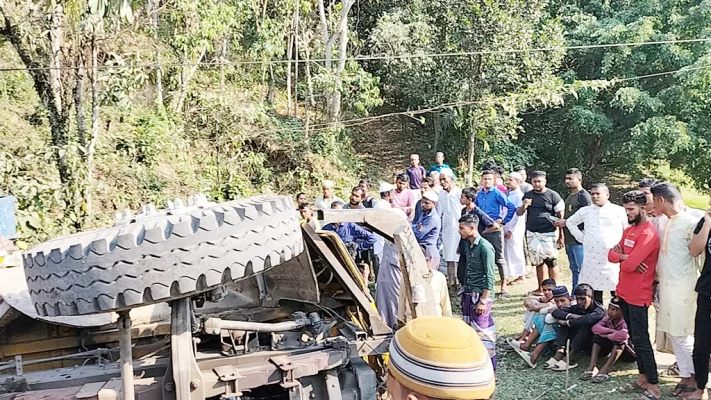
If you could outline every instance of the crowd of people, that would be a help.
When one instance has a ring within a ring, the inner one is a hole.
[[[476,334],[482,347],[471,354],[487,351],[492,379],[485,378],[487,369],[479,371],[478,383],[450,378],[468,387],[454,387],[440,374],[415,376],[401,368],[390,374],[401,390],[422,395],[408,398],[485,398],[489,397],[447,397],[446,390],[470,390],[479,396],[493,390],[496,367],[496,329],[492,311],[496,298],[508,298],[508,288],[535,276],[537,287],[523,303],[523,330],[507,343],[532,369],[546,353],[551,353],[544,367],[557,372],[579,367],[576,361],[581,351],[591,354],[590,362],[579,379],[596,383],[608,382],[616,360],[637,360],[638,378],[619,391],[640,394],[642,399],[655,400],[662,397],[654,349],[649,333],[648,308],[656,307],[656,350],[672,352],[678,360],[672,369],[681,378],[671,394],[689,399],[705,399],[711,353],[711,339],[703,333],[711,324],[711,211],[704,212],[685,207],[679,190],[672,183],[643,179],[638,188],[624,194],[620,205],[611,203],[609,187],[602,183],[591,184],[589,192],[583,188],[581,170],[566,170],[565,183],[569,191],[566,198],[548,187],[546,171],[531,171],[529,180],[526,168],[521,166],[508,173],[493,162],[484,163],[477,187],[459,188],[454,170],[444,163],[444,154],[437,153],[433,166],[427,170],[420,163],[419,155],[412,154],[409,168],[393,175],[393,183],[381,182],[377,189],[378,200],[370,196],[371,186],[366,179],[352,189],[347,203],[334,194],[335,182],[323,181],[322,195],[310,204],[303,193],[296,197],[303,222],[314,228],[337,232],[355,259],[376,268],[376,306],[386,323],[395,328],[405,325],[409,312],[400,295],[402,278],[397,251],[392,243],[356,224],[344,223],[321,226],[313,213],[315,209],[391,209],[412,223],[412,229],[431,271],[430,283],[440,317],[451,317],[450,288],[458,293],[464,322]],[[404,356],[406,336],[422,334],[407,328],[415,319],[397,333],[390,352],[393,362],[401,355],[400,367],[411,362]],[[565,249],[572,275],[571,292],[562,282],[557,260],[561,249]],[[444,336],[441,325],[456,333],[460,326],[451,325],[447,322],[418,322]],[[441,340],[441,351],[458,351],[470,344]],[[603,304],[603,294],[610,293],[606,309]],[[427,369],[425,364],[414,366],[415,370]],[[501,281],[496,292],[495,273]],[[606,359],[598,369],[599,360],[607,355]]]

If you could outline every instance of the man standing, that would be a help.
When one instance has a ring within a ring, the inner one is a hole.
[[[444,163],[444,154],[441,152],[437,152],[435,157],[435,161],[436,163],[430,168],[428,172],[430,173],[434,171],[440,172],[441,173],[443,168],[444,169],[451,169],[449,165],[445,164]]]
[[[512,218],[504,227],[504,234],[505,246],[504,251],[508,278],[516,278],[508,284],[521,281],[526,274],[526,263],[524,250],[525,232],[525,214],[520,217],[515,214]],[[517,172],[513,172],[509,174],[507,185],[509,190],[508,195],[509,201],[517,208],[522,206],[523,202],[523,193],[520,188],[524,178]]]
[[[334,192],[335,183],[330,180],[324,180],[322,183],[322,196],[320,196],[316,199],[315,204],[316,208],[322,210],[326,210],[331,208],[331,204],[336,201],[343,203],[344,201],[335,195]]]
[[[458,246],[461,239],[458,230],[459,226],[459,222],[462,206],[460,202],[461,190],[457,188],[453,180],[453,174],[451,169],[447,168],[442,170],[440,177],[441,184],[443,189],[439,199],[442,207],[442,226],[441,233],[443,248],[443,258],[447,265],[447,277],[450,285],[456,284],[456,280],[457,262],[460,258],[457,254]]]
[[[363,179],[359,181],[359,186],[363,191],[364,195],[363,196],[363,200],[362,204],[363,204],[365,208],[373,208],[376,201],[369,193],[370,193],[370,183],[367,179]]]
[[[323,227],[323,230],[336,232],[351,253],[357,255],[361,252],[372,249],[376,241],[374,234],[354,223],[347,222],[345,223],[336,223],[328,224]],[[336,201],[332,203],[331,209],[343,209],[344,205],[342,202]],[[358,259],[358,256],[354,256],[354,259]]]
[[[488,351],[495,371],[496,367],[496,329],[491,313],[493,302],[492,297],[495,279],[494,275],[495,255],[493,246],[487,241],[482,239],[478,232],[479,221],[474,215],[468,214],[460,218],[458,230],[462,239],[459,251],[466,263],[466,268],[461,269],[461,273],[458,278],[462,286],[460,293],[463,320],[475,329]]]
[[[565,206],[564,217],[566,220],[582,208],[591,205],[591,196],[582,186],[582,174],[580,170],[576,168],[572,168],[566,172],[565,183],[570,191],[570,193],[565,200]],[[569,228],[561,224],[559,227],[564,226],[565,248],[572,274],[573,288],[577,287],[579,280],[579,276],[584,259],[583,244],[574,237],[570,232]],[[583,230],[583,224],[578,226],[579,230]],[[594,289],[598,288],[594,285],[592,285]],[[591,284],[591,282],[584,282]]]
[[[533,188],[531,184],[527,183],[527,172],[525,167],[520,165],[514,168],[514,172],[521,174],[522,178],[522,182],[520,188],[521,190],[524,194],[529,192],[529,191],[533,190]]]
[[[460,202],[464,207],[461,211],[461,216],[468,214],[474,214],[479,220],[479,233],[483,235],[484,234],[501,229],[501,225],[495,221],[490,217],[476,205],[477,192],[475,188],[469,187],[461,190]]]
[[[622,200],[630,227],[625,230],[623,236],[617,245],[609,251],[608,258],[610,262],[620,263],[619,281],[616,292],[623,315],[636,352],[639,375],[636,383],[629,386],[632,391],[637,387],[645,390],[655,398],[661,398],[656,361],[650,339],[648,325],[648,308],[652,304],[654,283],[659,251],[659,236],[653,225],[649,222],[646,210],[647,199],[644,192],[636,190],[624,193]]]
[[[624,208],[609,202],[609,189],[605,184],[595,183],[591,189],[592,206],[582,208],[566,220],[561,221],[575,238],[583,244],[584,254],[582,267],[579,279],[581,283],[590,284],[594,290],[594,299],[598,304],[603,305],[603,291],[611,291],[614,298],[619,278],[619,264],[608,261],[608,253],[619,241],[627,225],[627,218]],[[584,223],[584,232],[578,227]]]
[[[698,256],[705,252],[705,259],[703,269],[696,285],[697,299],[697,310],[695,320],[695,340],[693,354],[693,359],[697,380],[696,392],[690,394],[686,399],[709,399],[705,391],[708,380],[709,366],[708,360],[711,355],[711,338],[708,334],[711,330],[711,208],[709,208],[697,225],[692,241],[689,245],[691,256]],[[711,197],[711,180],[709,180],[709,194]]]
[[[380,196],[380,200],[375,203],[373,207],[375,209],[391,209],[391,202],[390,204],[391,193],[394,189],[393,185],[389,183],[385,182],[381,182],[379,186],[378,191]],[[378,260],[380,265],[383,261],[383,251],[385,243],[385,239],[381,236],[376,234],[376,242],[374,245],[374,253]]]
[[[535,171],[531,174],[533,190],[524,194],[522,206],[518,208],[517,215],[521,216],[527,213],[526,221],[527,237],[529,249],[529,258],[536,267],[539,288],[533,295],[538,296],[543,296],[541,283],[545,277],[543,266],[546,265],[551,279],[558,281],[559,270],[557,264],[558,250],[563,247],[564,236],[562,230],[557,232],[553,222],[563,217],[564,203],[560,195],[556,192],[546,187],[546,173],[542,171]],[[559,237],[556,245],[556,236]]]
[[[408,322],[403,329],[398,330],[390,343],[389,353],[391,361],[388,368],[387,389],[393,400],[417,400],[440,399],[483,400],[491,398],[495,390],[495,376],[484,347],[479,339],[466,324],[459,320],[443,317],[423,316]]]
[[[430,269],[437,271],[439,265],[439,251],[437,245],[441,229],[441,218],[435,208],[438,201],[438,196],[435,192],[430,190],[423,193],[423,197],[421,201],[422,211],[413,222],[412,227],[416,238],[425,255]]]
[[[410,161],[411,165],[406,171],[410,181],[410,189],[420,189],[421,182],[426,177],[426,172],[424,168],[420,163],[420,158],[418,154],[412,154],[410,157]]]
[[[440,172],[438,171],[433,171],[429,173],[429,178],[431,178],[435,185],[431,188],[439,195],[440,195],[442,190],[442,187],[440,183]]]
[[[407,174],[398,174],[396,181],[396,185],[395,189],[392,193],[391,202],[393,208],[403,209],[411,222],[414,216],[415,201],[414,194],[409,188],[409,178]]]
[[[510,222],[513,217],[516,213],[516,207],[509,200],[506,195],[496,188],[495,174],[492,170],[487,170],[482,172],[481,182],[483,187],[476,197],[476,205],[490,217],[502,226]],[[501,291],[498,295],[503,298],[508,297],[508,293],[506,287],[505,261],[503,251],[503,232],[501,228],[486,234],[482,234],[483,238],[490,242],[493,246],[495,251],[495,259],[501,281]]]
[[[422,182],[420,187],[421,197],[417,202],[415,206],[414,216],[413,221],[418,219],[422,211],[422,197],[426,191],[434,191],[434,182],[431,177],[426,177]],[[441,211],[442,213],[441,205],[438,201],[436,207],[437,214],[441,217]],[[435,191],[435,192],[439,197],[439,193]]]
[[[668,339],[671,343],[676,358],[681,380],[672,394],[677,396],[688,387],[696,387],[695,372],[692,357],[694,342],[694,319],[696,312],[696,298],[694,290],[698,277],[697,261],[690,252],[690,246],[698,221],[687,212],[680,193],[675,186],[667,182],[662,182],[654,185],[651,189],[654,201],[655,213],[665,215],[668,219],[660,233],[660,249],[657,267],[658,291],[657,336],[658,345]]]
[[[352,190],[349,202],[344,208],[347,209],[366,209],[362,202],[364,197],[364,190],[359,186],[355,186]]]

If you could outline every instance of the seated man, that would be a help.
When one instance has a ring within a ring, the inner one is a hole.
[[[558,320],[559,327],[558,334],[554,343],[558,350],[553,358],[556,362],[551,369],[557,371],[563,371],[577,367],[575,361],[575,357],[578,352],[590,349],[593,335],[592,331],[592,327],[600,321],[605,314],[604,309],[595,303],[593,289],[589,284],[581,284],[575,289],[574,294],[577,304],[565,308],[553,310],[552,316]],[[566,343],[570,338],[570,365],[564,360],[566,353]]]
[[[607,313],[602,320],[592,327],[593,334],[591,358],[589,367],[580,377],[581,380],[590,380],[595,383],[603,383],[609,381],[611,378],[609,374],[614,364],[623,354],[628,347],[629,332],[620,307],[620,302],[618,298],[612,298],[608,307]],[[597,366],[597,362],[600,355],[605,356],[609,354],[610,356],[601,369],[598,371]]]
[[[548,344],[552,342],[556,339],[558,328],[557,320],[552,316],[552,312],[556,309],[567,308],[571,306],[571,299],[568,291],[565,286],[559,286],[552,290],[553,299],[555,307],[541,309],[539,313],[533,319],[534,326],[525,343],[515,342],[520,343],[518,348],[512,346],[517,352],[531,368],[535,368],[536,362],[545,350]],[[546,366],[548,368],[552,368],[554,364],[550,359]],[[535,343],[537,344],[531,353],[530,348]]]
[[[395,333],[389,347],[390,361],[388,369],[387,388],[392,400],[423,400],[436,399],[481,400],[490,399],[495,391],[495,375],[487,351],[474,330],[461,320],[453,318],[430,316],[422,316],[411,321]]]
[[[553,298],[553,290],[556,286],[556,282],[552,279],[545,279],[541,284],[543,296],[537,299],[531,298],[525,300],[523,305],[526,310],[524,314],[524,327],[522,332],[514,338],[516,340],[520,342],[525,342],[527,338],[534,328],[534,318],[543,310],[553,309],[555,305]]]

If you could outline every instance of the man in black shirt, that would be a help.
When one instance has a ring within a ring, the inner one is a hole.
[[[557,266],[558,250],[563,247],[564,239],[563,231],[556,228],[554,222],[563,218],[565,205],[560,195],[556,192],[546,187],[546,173],[542,171],[534,171],[531,175],[533,190],[524,194],[522,206],[518,208],[517,213],[520,216],[527,214],[526,225],[529,256],[532,264],[536,266],[537,275],[539,286],[537,292],[533,295],[542,296],[540,284],[546,278],[543,267],[544,263],[548,268],[548,277],[558,282],[559,276],[559,270]]]
[[[554,359],[556,362],[552,369],[557,371],[561,371],[577,367],[577,365],[574,360],[577,352],[591,348],[593,338],[592,327],[600,321],[605,315],[605,310],[596,303],[593,298],[593,288],[589,285],[585,284],[581,284],[574,290],[574,296],[577,303],[569,307],[554,310],[552,314],[554,318],[558,320],[559,329],[554,344],[558,349],[553,359],[548,362],[551,366]],[[570,339],[570,355],[569,353],[570,365],[564,359],[567,339]]]
[[[565,206],[564,217],[566,220],[571,216],[577,212],[580,208],[591,205],[591,195],[582,186],[582,173],[578,168],[573,168],[566,171],[565,182],[570,191],[570,193],[565,200]],[[569,262],[572,275],[573,290],[578,286],[578,279],[583,261],[583,247],[582,243],[578,242],[575,238],[564,225],[563,220],[556,224],[557,227],[563,227],[565,247],[566,252]],[[579,227],[583,230],[582,223]]]
[[[692,256],[698,256],[705,252],[705,260],[703,268],[695,289],[698,294],[697,301],[697,309],[695,319],[695,339],[693,353],[693,362],[696,375],[697,391],[688,395],[687,399],[709,399],[704,390],[708,381],[709,365],[709,359],[711,355],[711,337],[708,332],[711,331],[711,208],[709,208],[696,227],[694,236],[689,245],[689,251]],[[711,180],[709,180],[709,193],[711,197]]]

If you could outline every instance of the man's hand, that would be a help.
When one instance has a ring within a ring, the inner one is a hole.
[[[636,272],[644,274],[642,273],[645,273],[647,271],[648,267],[645,263],[641,263],[641,264],[637,266],[636,271]]]
[[[564,228],[566,225],[566,220],[564,219],[559,219],[553,223],[554,226],[560,228]]]
[[[612,249],[614,252],[621,254],[624,254],[624,251],[622,247],[621,247],[618,242]]]
[[[569,321],[567,320],[559,320],[558,323],[559,326],[568,326],[569,328],[570,324],[569,326]]]
[[[559,249],[563,249],[565,246],[565,244],[563,236],[561,236],[563,235],[559,236],[557,240],[557,244]]]
[[[504,238],[507,240],[511,239],[513,235],[511,231],[505,233]]]
[[[483,231],[482,234],[485,234],[500,230],[501,229],[501,225],[498,222],[494,221],[494,223]]]
[[[423,229],[423,225],[422,224],[418,224],[417,226],[417,230],[418,232],[422,230]]]
[[[486,312],[486,305],[479,301],[476,306],[476,308],[475,310],[476,314],[481,315]]]
[[[531,206],[532,202],[532,200],[530,199],[524,199],[523,202],[523,207],[526,209]]]
[[[568,320],[581,318],[581,315],[573,314],[568,314]]]

